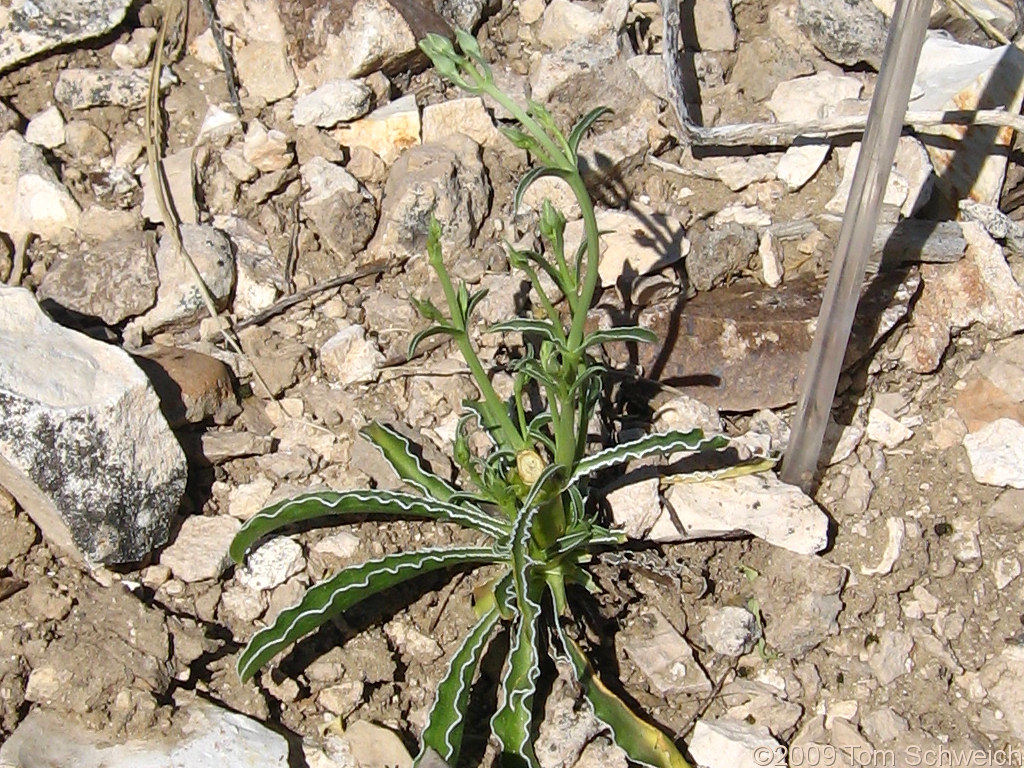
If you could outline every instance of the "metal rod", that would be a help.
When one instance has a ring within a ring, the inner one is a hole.
[[[790,446],[783,464],[781,478],[808,491],[812,485],[826,425],[846,350],[882,201],[893,161],[928,24],[932,0],[898,0],[891,24],[869,113],[868,120],[835,255],[826,286],[814,340],[809,354],[802,392],[792,427]]]

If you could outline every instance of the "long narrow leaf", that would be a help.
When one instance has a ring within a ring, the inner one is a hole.
[[[602,106],[591,110],[574,125],[567,139],[570,151],[573,155],[577,154],[580,141],[586,132],[601,116],[612,111],[610,108]]]
[[[418,766],[430,747],[444,760],[452,766],[456,765],[461,747],[467,707],[469,702],[472,680],[488,640],[501,617],[495,604],[479,620],[450,660],[447,671],[437,690],[427,725],[422,734],[422,748],[413,765]]]
[[[545,320],[522,318],[501,322],[493,325],[487,328],[486,333],[492,333],[515,332],[526,334],[536,334],[542,336],[546,339],[552,341],[556,340],[550,322]]]
[[[404,436],[389,426],[377,422],[373,422],[360,430],[378,449],[397,475],[405,482],[426,495],[447,502],[457,490],[454,486],[438,476],[425,466],[413,452],[411,442]]]
[[[655,454],[667,454],[679,451],[698,452],[708,450],[719,450],[730,444],[727,438],[721,435],[706,437],[701,430],[696,429],[688,432],[672,431],[647,435],[638,439],[606,449],[581,460],[567,481],[567,485],[571,485],[581,478],[589,475],[599,470]]]
[[[245,681],[280,651],[362,600],[417,576],[433,571],[473,563],[488,563],[497,560],[493,548],[442,548],[392,554],[345,569],[333,577],[310,588],[298,604],[281,612],[272,625],[256,633],[238,659],[237,670],[240,678]]]
[[[518,614],[514,620],[508,660],[501,684],[504,699],[491,721],[492,730],[502,747],[503,756],[515,756],[532,768],[539,765],[533,748],[532,735],[532,713],[540,662],[540,651],[538,645],[538,629],[542,611],[540,601],[544,582],[533,577],[531,570],[534,563],[529,553],[529,544],[533,521],[539,510],[535,507],[524,510],[516,522],[512,543],[512,572]]]
[[[587,336],[583,342],[583,347],[587,348],[611,342],[622,342],[653,343],[657,341],[657,335],[650,330],[638,327],[620,327],[602,331],[598,331]]]
[[[259,539],[276,530],[291,524],[328,516],[346,516],[361,515],[423,518],[459,524],[485,533],[494,538],[509,534],[509,524],[470,506],[462,506],[401,492],[374,490],[355,490],[339,492],[327,491],[307,493],[278,503],[263,509],[244,523],[232,541],[229,554],[237,562],[241,562],[249,548]]]
[[[444,335],[453,336],[460,332],[456,327],[448,325],[433,325],[415,334],[410,342],[406,357],[412,358],[415,354],[420,344],[426,339],[436,335]]]
[[[628,706],[604,685],[576,642],[565,634],[560,625],[558,633],[571,667],[596,717],[611,729],[614,741],[627,753],[631,761],[649,768],[692,768],[667,736],[655,727],[637,717]]]
[[[564,179],[569,176],[568,172],[562,169],[548,165],[540,165],[533,168],[524,175],[519,183],[515,192],[513,211],[519,211],[525,191],[536,181],[540,178],[547,176],[553,176]]]

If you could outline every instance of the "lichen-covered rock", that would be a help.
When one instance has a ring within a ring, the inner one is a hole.
[[[4,287],[0,289],[0,483],[11,491],[53,544],[72,552],[79,551],[88,561],[109,563],[137,561],[167,540],[169,524],[184,494],[187,471],[184,455],[160,412],[159,402],[146,377],[121,350],[60,327],[44,315],[28,291]]]
[[[99,36],[114,29],[122,22],[131,0],[35,0],[30,3],[9,3],[0,21],[0,72],[36,55],[59,46]]]

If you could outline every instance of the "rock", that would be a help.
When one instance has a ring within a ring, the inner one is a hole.
[[[679,308],[677,300],[657,302],[642,310],[637,323],[651,330],[661,342],[639,346],[639,362],[625,345],[611,343],[604,348],[614,364],[639,363],[650,376],[669,382],[684,393],[723,411],[752,411],[796,402],[819,311],[823,281],[796,278],[784,281],[777,289],[742,281],[696,295]],[[851,365],[865,354],[905,313],[919,283],[914,276],[907,279],[881,274],[864,288],[844,365]],[[594,327],[610,327],[611,318],[594,309]]]
[[[985,510],[985,519],[997,530],[1012,533],[1016,533],[1024,530],[1024,492],[1016,489],[1007,489]]]
[[[405,150],[420,143],[420,116],[416,101],[415,94],[409,94],[378,108],[365,117],[351,124],[337,128],[332,134],[343,147],[365,147],[371,150],[388,165],[393,164]]]
[[[795,487],[783,483],[768,473],[694,483],[674,483],[666,494],[666,506],[651,526],[646,519],[635,519],[629,509],[612,509],[614,523],[632,537],[661,542],[685,541],[718,537],[744,531],[790,551],[806,554],[818,552],[828,544],[828,519],[812,500]]]
[[[982,322],[991,333],[1004,337],[1024,329],[1024,293],[1014,280],[1001,248],[977,223],[968,221],[962,223],[962,231],[968,244],[965,257],[955,264],[925,264],[920,267],[924,286],[917,300],[908,330],[909,341],[904,349],[903,360],[913,371],[921,373],[933,371],[939,364],[949,342],[951,332]]]
[[[184,492],[187,471],[183,454],[159,411],[159,403],[143,374],[122,351],[57,326],[43,314],[27,291],[0,287],[0,346],[4,346],[0,371],[0,484],[12,492],[54,545],[73,552],[76,547],[90,562],[135,562],[166,541],[169,526]]]
[[[908,218],[926,202],[931,192],[933,175],[926,151],[917,139],[907,136],[900,138],[883,199],[883,218],[893,219],[898,213]],[[826,211],[840,215],[845,211],[860,151],[860,142],[854,142],[850,147],[837,150],[840,164],[843,168],[843,175],[835,195],[825,205]]]
[[[797,77],[814,73],[816,68],[810,59],[800,54],[795,48],[772,36],[761,36],[745,42],[739,48],[730,81],[753,101],[760,102],[768,99],[779,83]]]
[[[282,266],[275,257],[264,232],[240,216],[214,216],[214,226],[228,236],[236,256],[236,283],[234,295],[233,310],[239,319],[248,318],[269,307],[286,288]]]
[[[751,651],[761,636],[761,629],[754,615],[744,608],[732,606],[710,609],[707,617],[702,624],[702,633],[707,642],[715,652],[727,656],[741,656]]]
[[[350,255],[361,251],[372,236],[377,223],[377,209],[373,196],[344,168],[316,156],[300,167],[303,185],[309,191],[300,199],[302,210],[325,245],[337,254]]]
[[[976,432],[971,433],[964,437],[963,442],[969,456],[973,477],[979,482],[991,485],[1024,489],[1024,425],[1012,419],[1003,418],[992,422]]]
[[[60,72],[54,90],[54,97],[57,103],[66,109],[77,110],[106,106],[119,106],[128,109],[137,109],[145,105],[148,92],[150,71],[145,68],[126,70],[91,69],[69,68]]]
[[[732,51],[736,50],[737,33],[732,14],[732,5],[730,0],[696,0],[693,6],[693,23],[699,49],[703,51]]]
[[[161,238],[156,257],[156,265],[160,280],[156,305],[144,315],[131,323],[148,333],[173,325],[192,322],[198,317],[206,313],[206,307],[199,289],[170,236],[165,233]],[[225,236],[209,225],[186,225],[181,228],[184,247],[195,263],[217,307],[222,307],[231,293],[235,278],[235,267],[229,242]]]
[[[914,647],[914,640],[908,633],[897,630],[884,630],[879,633],[879,641],[869,647],[867,661],[868,665],[881,686],[889,686],[900,677],[910,672],[913,666],[910,655]]]
[[[549,100],[552,95],[569,90],[571,81],[582,73],[599,70],[602,66],[614,60],[618,53],[618,45],[616,37],[609,35],[596,40],[578,39],[553,52],[544,54],[531,66],[530,81],[532,98],[543,103]]]
[[[81,209],[47,163],[39,148],[27,142],[13,130],[0,138],[0,198],[6,202],[0,209],[0,232],[6,232],[16,244],[23,238],[33,234],[45,240],[53,240],[66,235],[78,226]]]
[[[66,150],[79,166],[87,168],[97,165],[102,159],[110,156],[111,150],[109,139],[103,132],[87,121],[81,120],[72,120],[65,126]]]
[[[785,683],[778,676],[766,671],[758,675],[758,680],[739,679],[726,684],[722,689],[723,701],[728,702],[727,716],[733,720],[754,723],[766,727],[773,733],[786,733],[792,731],[803,715],[803,706],[786,698]]]
[[[605,728],[588,707],[578,707],[575,696],[562,677],[554,683],[552,693],[546,698],[544,714],[538,725],[538,735],[534,746],[540,768],[566,768],[576,763],[587,744]]]
[[[429,7],[429,3],[412,0],[330,0],[311,6],[296,2],[282,3],[282,15],[291,46],[302,66],[299,72],[300,79],[315,86],[337,79],[361,77],[380,70],[389,75],[404,71],[425,59],[418,50],[417,43],[429,33],[451,36],[451,32],[444,20]]]
[[[407,659],[422,664],[428,664],[439,659],[444,656],[444,652],[436,640],[418,630],[408,618],[396,617],[385,625],[384,630],[389,642]]]
[[[424,107],[422,118],[422,143],[438,141],[455,133],[461,133],[467,135],[482,147],[490,147],[504,150],[509,147],[508,141],[495,126],[485,107],[482,99],[476,96],[449,100]]]
[[[371,108],[374,97],[372,89],[362,80],[339,79],[326,83],[310,93],[298,98],[292,112],[293,122],[299,126],[313,125],[330,129],[339,123],[353,121],[365,115]]]
[[[765,636],[769,645],[791,658],[799,658],[839,631],[837,618],[843,607],[841,595],[848,576],[848,570],[815,557],[790,554],[783,560],[778,560],[754,582],[754,592],[765,622]]]
[[[607,233],[602,236],[599,270],[601,286],[607,288],[616,286],[628,297],[637,278],[659,270],[677,261],[689,253],[690,245],[679,222],[671,217],[653,210],[639,203],[633,203],[628,211],[597,210],[598,227]],[[583,222],[579,220],[568,223],[565,232],[565,249],[567,254],[573,253],[582,241],[584,230]]]
[[[570,221],[581,218],[582,212],[578,201],[565,181],[556,177],[546,176],[538,179],[527,188],[523,195],[519,214],[528,209],[539,213],[543,207],[543,202],[547,200]]]
[[[692,649],[684,638],[657,609],[652,609],[634,618],[616,637],[616,642],[646,678],[652,691],[658,695],[672,697],[684,694],[708,694],[712,685],[696,661]]]
[[[306,562],[301,545],[287,537],[279,536],[261,545],[247,556],[244,565],[237,569],[235,576],[239,583],[254,591],[267,591],[285,583],[290,577],[299,573],[305,569]]]
[[[172,204],[182,224],[198,224],[198,207],[195,195],[195,171],[193,165],[193,148],[186,148],[166,155],[162,163],[163,170],[167,183],[168,203]],[[164,215],[159,205],[153,182],[153,175],[147,165],[140,175],[143,191],[142,216],[153,223],[165,223]]]
[[[140,231],[121,232],[94,246],[84,246],[81,253],[62,253],[46,272],[36,295],[47,309],[51,303],[58,305],[55,309],[65,310],[87,317],[96,318],[113,327],[129,318],[139,316],[155,304],[158,278],[153,252],[155,248],[152,234]]]
[[[863,62],[878,70],[886,39],[886,19],[870,0],[799,0],[797,16],[798,24],[822,54],[835,63],[852,66]]]
[[[356,556],[362,546],[360,539],[352,533],[344,531],[339,533],[326,536],[312,546],[312,551],[325,558],[332,558],[340,562],[347,562]]]
[[[1024,53],[1013,46],[989,48],[963,44],[944,36],[930,35],[925,39],[916,75],[914,91],[921,95],[910,102],[911,110],[944,110],[1005,109],[1011,113],[1018,113],[1024,100]],[[980,126],[944,126],[924,132],[944,138],[928,140],[926,144],[936,176],[935,186],[946,202],[949,216],[955,218],[958,200],[970,200],[994,207],[999,203],[1012,135],[1011,129]]]
[[[289,148],[289,141],[283,132],[275,129],[267,130],[259,120],[252,120],[245,136],[243,151],[243,159],[264,173],[282,170],[290,166],[294,159],[294,155]]]
[[[842,101],[850,99],[858,99],[863,89],[863,82],[855,77],[827,72],[819,72],[815,74],[791,79],[779,83],[772,93],[767,105],[779,122],[805,121],[814,118],[824,118],[830,116],[837,105]]]
[[[602,13],[589,9],[582,4],[564,0],[551,0],[544,12],[540,27],[537,33],[537,41],[551,49],[561,49],[572,43],[582,40],[595,40],[613,34],[617,31],[607,22]]]
[[[286,43],[282,40],[249,40],[242,47],[236,46],[233,53],[236,69],[240,83],[247,89],[249,95],[269,104],[279,101],[292,94],[298,83],[287,54]]]
[[[128,43],[116,43],[111,53],[111,59],[120,69],[131,69],[144,67],[148,62],[154,46],[158,33],[156,29],[149,27],[140,27],[132,31]]]
[[[659,478],[653,477],[627,483],[608,492],[605,499],[616,525],[626,525],[627,534],[635,538],[635,532],[649,531],[657,522],[663,513],[661,503]]]
[[[174,429],[189,423],[197,424],[210,420],[217,424],[226,424],[241,412],[234,390],[232,372],[226,364],[215,358],[191,350],[155,345],[135,350],[134,355],[136,361],[150,379],[160,399],[164,415]]]
[[[145,765],[158,766],[215,764],[221,768],[249,768],[255,764],[269,768],[285,768],[289,765],[287,741],[280,735],[243,715],[220,708],[196,697],[174,715],[180,725],[176,736],[167,737],[155,729],[143,737],[119,743],[108,734],[89,730],[68,719],[42,709],[35,710],[23,721],[0,750],[0,764],[14,768],[39,768],[52,765],[74,765],[80,768],[134,768]]]
[[[52,149],[62,145],[65,141],[65,121],[59,109],[52,105],[33,117],[29,122],[26,128],[24,138],[30,143],[48,149]]]
[[[692,246],[686,260],[686,272],[691,285],[698,291],[708,291],[748,269],[751,258],[759,250],[759,238],[754,230],[737,223],[731,222],[711,228],[700,225],[691,228],[690,235]]]
[[[412,768],[412,759],[401,740],[394,732],[360,719],[348,725],[342,738],[347,743],[352,755],[356,756],[356,768],[372,768],[376,766],[387,766],[391,768]]]
[[[202,456],[212,465],[218,465],[234,459],[251,456],[260,456],[270,453],[273,449],[273,440],[268,436],[258,435],[248,432],[226,431],[208,431],[201,436]]]
[[[731,223],[735,223],[748,227],[759,229],[772,225],[772,219],[770,214],[758,206],[748,206],[741,203],[731,203],[720,210],[711,218],[711,224],[716,227]]]
[[[387,254],[389,258],[425,253],[427,226],[432,214],[442,226],[442,243],[449,258],[472,244],[488,211],[490,187],[477,144],[465,136],[456,133],[442,141],[411,148],[395,163],[385,186],[378,229],[368,248],[372,253]]]
[[[616,744],[604,738],[598,738],[587,744],[573,768],[628,768],[629,763],[626,753]]]
[[[830,150],[830,145],[826,142],[802,138],[797,140],[788,148],[779,161],[776,170],[776,175],[779,180],[785,183],[787,188],[790,192],[797,191],[813,177],[824,162]]]
[[[699,428],[707,434],[719,433],[723,431],[723,425],[720,415],[716,409],[694,398],[684,395],[675,395],[661,404],[653,416],[652,426],[658,431],[668,431],[672,430],[689,431],[695,428]]]
[[[866,432],[868,439],[878,442],[884,447],[891,450],[913,437],[913,431],[878,407],[872,407],[869,411]]]
[[[1019,741],[1024,738],[1024,691],[1017,683],[1024,672],[1024,648],[1018,645],[1007,645],[982,667],[979,674],[982,682],[992,700],[998,707],[1006,719],[1006,725],[1013,738]]]
[[[244,522],[266,506],[274,489],[273,483],[267,477],[257,477],[253,481],[232,487],[229,492],[228,503],[228,514]]]
[[[0,72],[6,71],[15,65],[54,48],[97,37],[113,30],[122,23],[131,0],[37,0],[37,2],[9,5],[0,20]]]
[[[767,727],[724,718],[711,721],[702,719],[696,721],[689,743],[689,753],[696,762],[705,768],[756,768],[770,763],[770,759],[784,749],[772,736]]]
[[[364,327],[357,325],[346,325],[329,339],[321,349],[319,355],[322,368],[328,380],[345,385],[368,383],[376,380],[378,368],[384,362],[384,357],[374,342],[366,338]]]
[[[892,572],[893,568],[901,553],[904,540],[906,536],[906,524],[901,518],[891,517],[886,520],[886,525],[888,536],[887,542],[878,566],[861,566],[861,574],[866,575],[886,575]]]
[[[732,191],[737,192],[754,183],[768,181],[775,178],[775,173],[779,158],[775,153],[753,155],[749,157],[735,157],[719,165],[715,170],[717,177]]]
[[[436,11],[447,23],[453,29],[475,30],[486,12],[493,10],[501,4],[490,0],[434,0],[433,6]]]
[[[228,552],[230,543],[242,525],[236,518],[225,516],[208,517],[200,516],[190,516],[184,520],[174,541],[160,555],[161,564],[168,566],[176,578],[189,583],[219,578],[230,564],[231,560]]]

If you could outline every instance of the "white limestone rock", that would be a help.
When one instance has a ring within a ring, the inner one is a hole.
[[[15,131],[8,131],[0,141],[0,201],[0,231],[8,234],[15,243],[29,234],[34,234],[45,240],[56,240],[76,229],[80,218],[80,207],[47,163],[39,148],[29,143]]]
[[[347,325],[328,340],[320,350],[320,360],[324,373],[328,380],[347,385],[372,382],[376,379],[378,368],[385,358],[372,340],[367,339],[363,327],[358,325]]]
[[[616,637],[616,642],[647,679],[653,692],[662,696],[672,697],[684,694],[708,694],[711,689],[711,683],[695,659],[693,650],[683,636],[660,611],[653,609],[634,618]]]
[[[249,554],[244,565],[236,571],[236,578],[240,584],[255,591],[263,591],[270,590],[286,582],[290,577],[299,573],[305,568],[306,562],[301,545],[287,537],[279,536],[263,544]]]
[[[754,725],[729,718],[720,718],[716,720],[697,720],[689,744],[689,752],[697,764],[706,768],[760,768],[776,756],[781,748],[766,726]]]
[[[702,624],[702,633],[706,641],[717,653],[728,656],[741,656],[751,651],[761,636],[761,629],[755,616],[745,608],[737,606],[725,606],[710,609],[709,614]]]
[[[58,326],[43,314],[28,291],[0,286],[0,484],[12,492],[53,544],[72,553],[79,552],[89,561],[109,563],[137,561],[167,540],[169,526],[184,493],[187,470],[184,455],[161,413],[157,397],[144,374],[123,351]]]
[[[32,144],[49,149],[55,148],[65,143],[65,122],[60,110],[54,104],[30,119],[25,131],[25,140]]]
[[[1024,489],[1024,425],[1014,419],[1001,418],[964,437],[963,444],[968,453],[973,476],[979,482],[991,485]]]
[[[421,122],[415,94],[409,94],[379,108],[351,124],[335,129],[333,136],[343,147],[365,147],[371,150],[388,165],[393,164],[405,150],[420,143]]]
[[[188,583],[217,579],[230,564],[229,546],[242,523],[235,518],[227,516],[192,516],[185,519],[173,543],[161,553],[160,563],[169,567],[176,578]]]
[[[828,543],[828,517],[799,488],[783,483],[770,473],[760,473],[740,477],[694,483],[674,483],[666,494],[666,506],[653,525],[646,529],[646,520],[635,518],[627,508],[613,509],[614,525],[623,528],[632,538],[644,538],[659,542],[673,542],[726,536],[738,532],[747,532],[772,544],[802,554],[810,554],[822,551]]]
[[[331,128],[343,122],[349,122],[362,117],[369,112],[374,96],[372,89],[361,79],[340,79],[328,82],[313,91],[298,98],[292,112],[293,122],[299,126],[315,125],[324,128]]]
[[[145,766],[216,766],[220,768],[288,768],[289,745],[282,736],[243,715],[223,709],[197,698],[183,706],[174,716],[180,724],[175,736],[168,736],[156,731],[123,743],[109,734],[89,730],[54,713],[39,708],[30,713],[0,749],[0,764],[7,768],[42,768],[46,766],[73,766],[77,768],[141,768]]]

